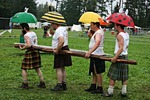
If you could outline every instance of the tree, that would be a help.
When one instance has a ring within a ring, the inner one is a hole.
[[[61,4],[61,8],[60,12],[65,18],[67,22],[67,25],[70,25],[77,24],[80,16],[81,8],[80,9],[81,5],[80,0],[66,0]]]
[[[9,15],[13,13],[12,12],[11,8],[13,8],[12,1],[10,0],[0,0],[0,17],[10,18],[9,17],[11,16]]]
[[[149,25],[150,27],[150,23],[148,23],[147,22],[148,22],[149,19],[148,19],[146,15],[147,15],[146,12],[145,0],[127,0],[126,5],[126,9],[130,10],[129,11],[129,14],[133,19],[135,23],[135,25],[136,25],[143,27],[147,27],[144,25],[146,25],[146,22],[147,24],[147,26]]]
[[[96,9],[97,4],[97,0],[87,0],[87,4],[86,5],[87,11],[97,12]]]
[[[108,13],[108,11],[106,9],[106,0],[97,0],[97,13],[98,13],[103,17],[104,16],[105,18]]]
[[[64,15],[65,19],[66,18],[68,26],[69,25],[77,24],[79,23],[78,21],[81,15],[85,12],[90,11],[98,13],[102,16],[106,16],[107,10],[105,8],[105,3],[107,2],[103,2],[106,0],[63,0],[63,2],[61,4],[60,10],[59,10],[62,15]]]
[[[28,7],[29,8],[29,12],[35,15],[36,17],[36,11],[37,13],[36,9],[36,5],[35,0],[0,0],[0,17],[5,17],[9,18],[13,16],[15,13],[19,12],[23,12],[25,7]]]
[[[40,20],[40,18],[45,14],[43,13],[47,13],[49,10],[49,6],[47,1],[46,4],[39,4],[37,7],[37,19]]]
[[[117,3],[114,9],[114,13],[118,13],[120,8],[119,4]]]

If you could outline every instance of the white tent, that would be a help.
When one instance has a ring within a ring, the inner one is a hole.
[[[84,28],[89,28],[90,26],[90,24],[84,24]]]
[[[136,29],[141,29],[141,27],[135,26]],[[128,26],[127,28],[134,28],[129,26]]]
[[[132,33],[133,35],[137,35],[142,34],[142,30],[141,27],[137,26],[136,25],[134,30],[133,27],[128,26],[128,27],[125,28],[125,31],[129,32],[127,33]]]
[[[82,29],[81,25],[76,25],[74,23],[71,29],[71,31],[82,31]]]
[[[29,27],[32,28],[41,28],[41,22],[36,22],[38,23],[28,23]]]
[[[47,26],[52,24],[48,22],[44,22],[43,21],[42,26]]]

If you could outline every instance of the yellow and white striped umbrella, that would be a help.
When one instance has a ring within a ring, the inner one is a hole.
[[[60,13],[56,12],[48,12],[46,13],[42,16],[40,20],[42,21],[46,21],[52,23],[61,24],[62,25],[66,25],[66,22],[64,18]]]

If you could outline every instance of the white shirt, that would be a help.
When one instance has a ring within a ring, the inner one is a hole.
[[[129,34],[127,33],[121,32],[117,35],[121,35],[122,36],[124,40],[124,44],[122,53],[119,55],[127,55],[128,54],[128,50],[129,40]],[[115,50],[114,53],[116,54],[119,49],[118,42],[116,38]]]
[[[68,33],[65,27],[61,27],[61,26],[57,28],[52,38],[52,48],[57,48],[58,44],[58,38],[62,36],[64,37],[64,42],[63,47],[67,45],[68,45]]]
[[[33,45],[37,45],[38,41],[37,43],[37,36],[35,32],[28,32],[23,36],[28,36],[30,40],[30,44]],[[26,42],[26,41],[25,40],[25,42]]]
[[[96,31],[93,35],[90,40],[89,47],[89,49],[93,49],[92,48],[96,42],[94,37],[95,37],[96,34],[100,34],[102,37],[100,41],[99,47],[93,52],[92,53],[92,54],[103,55],[104,55],[103,47],[104,45],[104,31],[101,29],[100,29]]]

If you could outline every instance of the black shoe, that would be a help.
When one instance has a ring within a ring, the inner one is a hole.
[[[106,97],[113,97],[113,94],[109,94],[107,91],[104,95]]]
[[[62,82],[62,84],[63,90],[67,90],[67,87],[65,82]]]
[[[125,92],[124,94],[120,92],[121,97],[127,97],[127,94]]]
[[[92,94],[97,94],[98,93],[103,94],[103,88],[98,86],[96,90],[95,91],[91,91]]]
[[[62,84],[63,83],[57,83],[57,85],[52,89],[49,90],[53,91],[63,91],[64,90]]]
[[[19,87],[25,89],[29,89],[28,83],[21,83],[23,84]]]
[[[37,87],[42,88],[46,88],[45,82],[40,82],[38,86],[37,84]]]
[[[95,91],[96,89],[96,84],[91,84],[91,86],[87,89],[84,90],[90,92],[92,91]]]

